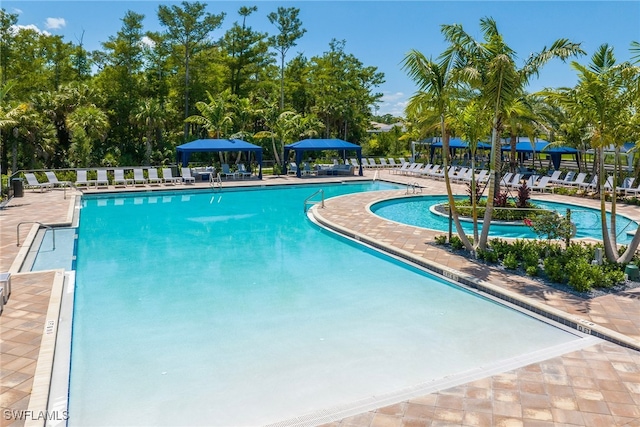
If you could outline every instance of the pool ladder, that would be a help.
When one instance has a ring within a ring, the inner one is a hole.
[[[20,226],[24,224],[38,224],[39,226],[52,231],[52,237],[53,249],[54,251],[56,247],[55,242],[55,228],[46,225],[36,221],[26,221],[18,223],[16,231],[17,231],[17,246],[20,246]]]
[[[319,203],[320,203],[321,207],[324,208],[324,191],[323,189],[319,189],[319,190],[315,192],[304,200],[304,205],[303,210],[305,214],[307,211],[307,206],[309,205],[313,205]],[[311,201],[310,199],[319,194],[321,195],[321,201]]]
[[[422,188],[419,183],[420,182],[413,182],[407,183],[406,194],[410,194],[411,193],[415,194],[418,193],[422,193]]]
[[[214,176],[213,174],[208,175],[210,176],[209,182],[210,180],[210,185],[215,191],[216,189],[220,191],[222,190],[222,184],[221,177],[220,173],[218,173]]]

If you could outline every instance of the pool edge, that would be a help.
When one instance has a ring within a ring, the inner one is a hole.
[[[640,343],[622,334],[577,316],[571,315],[567,313],[492,284],[483,280],[479,280],[462,272],[430,261],[399,248],[393,248],[375,239],[337,224],[319,214],[318,206],[313,206],[306,214],[320,226],[330,231],[341,235],[393,256],[399,257],[446,278],[455,283],[461,284],[515,305],[524,309],[582,333],[594,336],[624,347],[640,351]]]

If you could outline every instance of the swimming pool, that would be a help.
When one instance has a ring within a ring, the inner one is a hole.
[[[371,206],[371,211],[375,214],[384,218],[405,224],[447,232],[449,228],[449,221],[447,216],[438,215],[431,212],[432,207],[439,204],[448,203],[447,196],[423,196],[419,197],[403,198],[379,202]],[[565,216],[567,209],[571,209],[571,217],[576,226],[576,238],[590,238],[602,240],[602,234],[599,210],[569,204],[538,200],[533,200],[535,204],[541,208],[554,210]],[[534,238],[538,237],[530,228],[522,223],[516,224],[492,223],[489,234],[493,237],[518,238]],[[633,237],[626,232],[636,230],[639,224],[627,217],[617,214],[616,218],[617,240],[618,244],[628,244]],[[463,227],[468,234],[473,234],[472,222],[462,221]],[[608,214],[609,221],[611,216]]]
[[[83,198],[79,231],[69,401],[69,425],[264,425],[316,413],[330,413],[338,408],[353,407],[360,412],[379,405],[381,397],[407,396],[408,390],[419,391],[432,382],[457,375],[486,371],[584,341],[577,335],[539,321],[313,226],[303,213],[303,201],[319,187],[289,186],[238,191],[178,193]],[[323,185],[326,197],[352,192],[394,188],[380,182],[371,184]]]

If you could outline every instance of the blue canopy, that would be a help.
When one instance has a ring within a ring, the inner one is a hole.
[[[577,157],[579,155],[579,151],[573,147],[557,146],[549,147],[550,143],[547,141],[540,140],[533,143],[533,145],[529,139],[521,139],[516,145],[516,153],[533,153],[535,152],[548,155],[551,159],[554,169],[559,169],[561,160],[563,154],[572,154]],[[512,151],[510,145],[503,145],[501,149],[502,152]]]
[[[343,160],[346,159],[346,151],[355,151],[359,166],[360,164],[359,176],[363,175],[361,148],[360,146],[340,139],[306,139],[284,146],[284,159],[288,158],[290,151],[295,151],[296,164],[300,165],[302,163],[303,151],[310,151],[333,150],[341,151]],[[301,177],[301,168],[298,168],[296,176]],[[287,165],[285,160],[285,174]]]
[[[469,145],[467,141],[463,141],[462,139],[458,138],[449,138],[449,147],[451,151],[455,151],[457,149],[469,149]],[[440,141],[434,142],[430,144],[430,158],[433,163],[434,152],[436,148],[442,148],[444,142]],[[491,144],[481,142],[477,142],[477,149],[486,150],[491,149]]]
[[[176,147],[177,157],[178,162],[182,162],[182,166],[187,166],[191,154],[195,152],[242,152],[255,153],[256,159],[259,166],[259,171],[258,176],[262,180],[262,148],[258,146],[239,139],[199,139]]]
[[[449,145],[450,149],[465,149],[469,148],[468,142],[463,140],[459,138],[450,138]],[[477,142],[477,149],[491,149],[491,144],[481,142]],[[442,141],[437,141],[439,142],[432,143],[431,146],[433,148],[442,148],[443,144]]]

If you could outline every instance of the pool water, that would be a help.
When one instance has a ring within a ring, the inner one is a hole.
[[[375,398],[464,372],[491,366],[581,341],[580,337],[458,288],[449,283],[325,231],[312,224],[303,213],[303,201],[319,187],[289,186],[255,190],[134,195],[118,197],[84,197],[79,229],[69,402],[69,426],[102,425],[264,425]],[[327,197],[351,192],[393,188],[383,183],[322,186]]]
[[[390,200],[377,203],[371,207],[372,212],[386,219],[410,225],[447,232],[449,228],[449,221],[448,216],[437,215],[430,211],[431,207],[439,204],[448,203],[447,196],[423,196],[417,197]],[[601,218],[599,210],[569,204],[537,200],[532,201],[540,208],[556,211],[564,216],[567,210],[571,208],[571,220],[576,226],[576,238],[590,238],[602,240]],[[516,224],[492,223],[489,233],[491,237],[520,238],[534,238],[538,237],[531,228],[521,223]],[[628,244],[633,237],[626,232],[636,230],[638,226],[636,222],[622,215],[616,215],[617,243],[622,244]],[[463,221],[462,225],[467,234],[473,234],[473,227],[471,221]],[[608,221],[612,216],[608,214]]]

